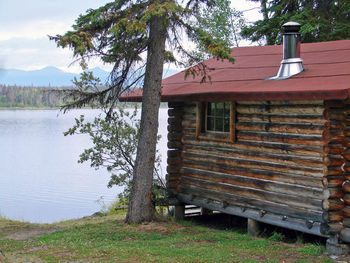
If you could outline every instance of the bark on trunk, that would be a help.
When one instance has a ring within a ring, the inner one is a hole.
[[[126,223],[139,223],[153,220],[154,210],[151,201],[151,191],[153,179],[153,174],[156,148],[158,125],[158,116],[161,93],[161,84],[163,68],[166,34],[166,26],[165,17],[157,17],[152,18],[150,25],[150,42],[148,48],[147,61],[143,91],[140,134],[138,145],[136,160],[133,176],[133,181],[128,211],[126,219]]]

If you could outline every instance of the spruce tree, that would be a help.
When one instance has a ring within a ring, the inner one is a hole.
[[[261,12],[264,18],[255,22],[251,25],[244,26],[242,32],[243,37],[254,42],[262,42],[269,45],[280,44],[282,43],[281,27],[285,22],[292,21],[300,22],[301,26],[302,42],[315,42],[345,39],[350,38],[350,2],[346,0],[335,1],[331,0],[323,1],[325,0],[274,0],[270,1],[262,0],[250,0],[256,2],[260,2]]]
[[[166,0],[150,0],[146,1],[138,0],[116,0],[96,9],[88,10],[86,14],[78,17],[72,31],[50,38],[56,41],[58,46],[71,48],[84,67],[88,59],[92,57],[99,57],[106,63],[113,63],[113,68],[107,85],[96,85],[96,79],[88,73],[82,74],[82,79],[76,81],[77,88],[65,92],[70,101],[64,106],[65,110],[86,105],[90,103],[97,103],[102,106],[108,105],[111,111],[118,101],[118,97],[133,87],[142,85],[143,90],[140,134],[133,176],[131,195],[126,221],[130,223],[138,223],[153,220],[154,213],[151,201],[151,191],[157,138],[158,120],[158,112],[161,94],[161,85],[163,66],[165,62],[171,62],[177,65],[188,67],[188,75],[201,75],[204,82],[207,78],[208,73],[205,65],[201,63],[201,57],[191,50],[187,50],[184,45],[183,38],[193,42],[197,48],[201,48],[219,59],[228,59],[233,63],[234,59],[230,56],[230,49],[222,39],[213,37],[195,22],[203,8],[216,5],[214,0],[193,0],[184,1]]]

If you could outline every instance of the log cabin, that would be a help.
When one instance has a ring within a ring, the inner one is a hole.
[[[231,50],[236,63],[211,59],[204,62],[208,69],[212,80],[201,84],[201,77],[185,77],[184,71],[163,80],[161,100],[168,103],[168,129],[167,186],[178,217],[182,217],[184,204],[192,204],[208,209],[248,218],[248,232],[256,233],[261,222],[316,235],[327,238],[327,250],[333,254],[349,253],[350,235],[350,40],[300,44],[299,23],[289,22],[284,25],[283,45],[239,47]],[[121,97],[121,101],[142,101],[142,90],[137,90]]]

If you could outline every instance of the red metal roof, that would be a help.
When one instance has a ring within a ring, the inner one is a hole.
[[[222,62],[215,59],[211,59],[204,62],[213,70],[209,72],[212,82],[200,83],[200,77],[194,78],[190,75],[185,81],[184,77],[185,73],[181,72],[163,80],[161,101],[191,101],[246,100],[299,100],[346,99],[350,97],[350,39],[337,41],[301,44],[301,55],[305,71],[295,76],[285,80],[264,80],[277,74],[282,58],[282,46],[259,46],[232,48],[232,55],[236,60],[234,64],[227,61]],[[121,97],[121,101],[142,101],[142,90],[140,89]]]

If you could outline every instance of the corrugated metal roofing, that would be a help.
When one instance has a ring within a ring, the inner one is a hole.
[[[282,46],[260,46],[232,48],[232,55],[236,60],[234,64],[227,61],[222,62],[215,59],[206,60],[205,64],[212,69],[209,73],[212,82],[200,83],[200,77],[194,78],[190,75],[185,81],[184,77],[185,73],[181,72],[163,80],[162,85],[162,101],[191,101],[268,100],[343,99],[349,98],[350,90],[350,40],[337,41],[301,44],[301,55],[305,71],[289,79],[283,80],[264,80],[277,74],[283,56]],[[137,90],[121,98],[124,101],[142,101],[142,90]]]

